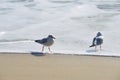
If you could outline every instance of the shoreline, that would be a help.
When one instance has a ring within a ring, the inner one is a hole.
[[[91,56],[95,57],[93,56],[98,57],[111,57],[120,58],[120,56],[118,55],[108,55],[104,54],[106,55],[100,54],[73,54],[69,53],[71,54],[67,53],[69,54],[59,53],[51,53],[53,54],[49,53],[36,52],[32,51],[34,52],[0,52],[0,54],[31,54],[37,56],[51,55],[65,55],[78,56]]]
[[[8,53],[10,54],[0,54],[0,80],[120,80],[119,73],[120,75],[120,58],[108,57],[86,56],[80,56],[62,55],[47,55],[49,54],[42,56],[37,56],[30,54],[12,54]]]

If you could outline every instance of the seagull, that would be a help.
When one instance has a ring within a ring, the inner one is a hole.
[[[44,51],[44,47],[48,47],[48,48],[51,53],[50,46],[52,46],[54,42],[54,38],[55,39],[57,38],[53,37],[53,35],[48,35],[48,37],[38,40],[36,40],[34,41],[43,45],[42,49],[42,53]]]
[[[96,37],[93,38],[93,41],[91,46],[88,47],[95,47],[95,51],[96,50],[98,45],[100,46],[100,50],[101,50],[101,46],[103,43],[103,37],[101,33],[102,32],[98,32],[96,36]]]

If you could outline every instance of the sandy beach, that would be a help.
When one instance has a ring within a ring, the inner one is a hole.
[[[120,80],[120,58],[112,57],[106,57],[90,56],[86,56],[60,55],[50,55],[38,56],[31,54],[0,54],[0,80]]]

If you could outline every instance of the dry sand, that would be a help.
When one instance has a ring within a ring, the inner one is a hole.
[[[106,57],[88,56],[82,56],[64,55],[53,55],[37,56],[30,54],[0,54],[0,80],[120,80],[120,58],[112,57]]]

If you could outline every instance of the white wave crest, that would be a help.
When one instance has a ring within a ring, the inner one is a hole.
[[[0,36],[2,36],[7,33],[3,31],[4,32],[0,32]]]

